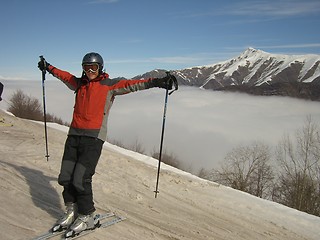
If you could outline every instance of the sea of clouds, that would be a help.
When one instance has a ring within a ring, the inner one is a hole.
[[[178,91],[169,96],[167,108],[164,143],[164,148],[168,153],[172,153],[184,164],[184,168],[195,173],[202,168],[210,169],[218,166],[229,151],[240,145],[249,145],[254,141],[260,141],[274,148],[285,134],[293,134],[304,125],[307,117],[311,116],[314,123],[320,124],[320,102],[314,102],[285,97],[275,97],[253,96],[237,93],[216,92],[209,90],[202,90],[197,88],[181,86]],[[137,142],[141,144],[147,154],[159,151],[160,140],[163,117],[165,90],[156,88],[116,97],[110,113],[108,129],[108,139],[119,141],[126,145],[132,145]],[[60,117],[65,121],[70,122],[71,120],[74,102],[74,93],[58,80],[52,79],[45,81],[45,92],[47,112]],[[0,102],[0,108],[5,109],[13,92],[20,89],[27,94],[38,99],[42,102],[42,81],[12,80],[1,80],[5,86],[3,95],[4,101]]]

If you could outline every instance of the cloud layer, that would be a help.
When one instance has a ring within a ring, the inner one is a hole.
[[[184,163],[185,167],[196,172],[202,167],[209,168],[216,167],[223,159],[227,153],[240,144],[249,144],[253,141],[259,140],[274,147],[285,133],[292,134],[304,125],[307,116],[311,116],[316,123],[320,124],[320,113],[319,102],[313,102],[283,97],[263,97],[251,96],[244,94],[216,92],[189,87],[180,87],[180,89],[169,97],[166,120],[164,148],[173,153]],[[127,145],[132,145],[137,141],[142,144],[148,154],[159,150],[163,113],[165,91],[160,89],[152,89],[117,97],[111,110],[108,129],[109,139],[117,140]],[[47,112],[52,113],[70,122],[73,108],[74,93],[57,80],[46,81]],[[42,93],[41,82],[29,81],[5,81],[4,100],[9,99],[10,94],[16,89],[21,89],[29,95],[37,97],[42,102]],[[0,108],[6,108],[5,103],[1,102]]]

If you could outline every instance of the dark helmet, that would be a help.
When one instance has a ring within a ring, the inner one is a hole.
[[[82,62],[82,66],[83,64],[98,63],[99,67],[99,72],[102,72],[104,65],[103,59],[100,54],[93,52],[89,52],[91,53],[87,53],[83,58]]]

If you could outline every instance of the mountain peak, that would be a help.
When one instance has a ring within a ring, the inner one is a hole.
[[[244,58],[258,54],[269,54],[261,50],[250,47],[248,47],[244,52],[239,55],[239,57],[246,57]]]
[[[258,51],[258,50],[252,47],[248,47],[245,51],[246,52],[254,52]]]

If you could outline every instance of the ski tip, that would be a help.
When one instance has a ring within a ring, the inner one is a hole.
[[[60,225],[56,225],[52,227],[50,231],[53,233],[61,231],[62,229]]]
[[[69,230],[71,231],[67,231],[64,235],[64,238],[67,239],[68,239],[72,238],[76,236],[75,232],[73,230]]]

